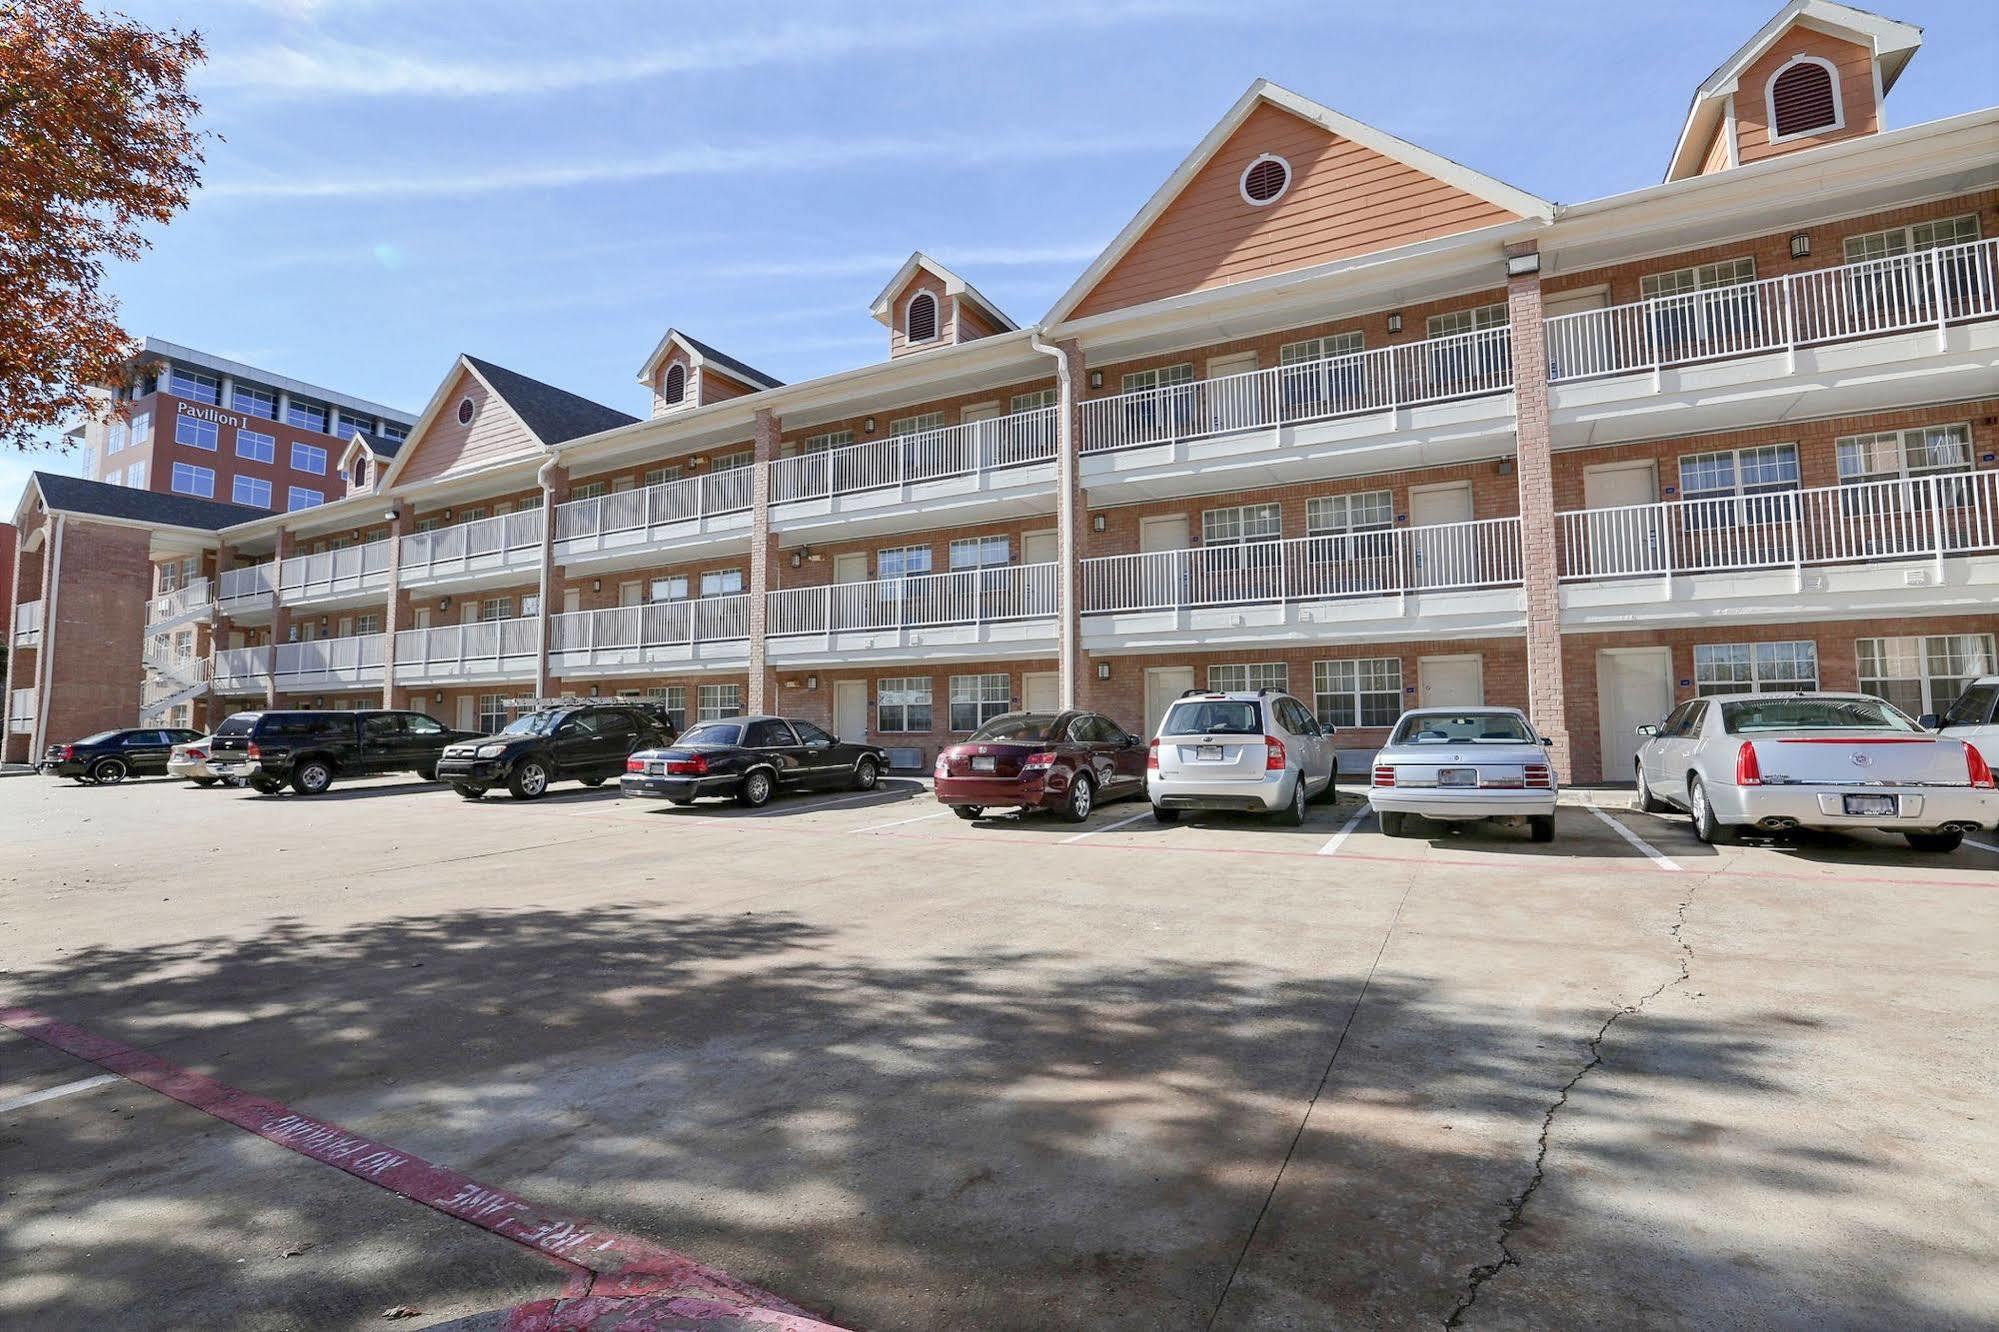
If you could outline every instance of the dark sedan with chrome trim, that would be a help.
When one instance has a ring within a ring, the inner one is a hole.
[[[842,741],[809,721],[771,716],[755,716],[701,722],[691,727],[671,745],[633,753],[626,761],[620,789],[626,797],[662,798],[682,807],[703,796],[732,797],[749,808],[765,805],[780,791],[839,789],[872,790],[888,766],[887,752],[879,747]]]
[[[201,732],[184,728],[135,728],[100,732],[77,741],[50,745],[37,769],[47,774],[102,785],[112,785],[144,775],[165,775],[173,746],[201,738]]]

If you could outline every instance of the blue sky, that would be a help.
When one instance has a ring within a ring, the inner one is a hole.
[[[622,0],[122,0],[118,7],[153,24],[200,28],[212,52],[196,83],[213,133],[201,194],[144,259],[109,275],[128,328],[418,411],[457,352],[466,350],[637,414],[645,410],[635,371],[666,326],[679,326],[788,381],[830,372],[886,354],[866,304],[912,248],[929,249],[1024,323],[1038,318],[1254,77],[1260,75],[1542,196],[1569,203],[1657,183],[1695,85],[1776,10],[1777,0],[1625,6],[1573,3],[1335,5],[1322,0],[1099,0],[1095,3],[675,4]],[[1893,127],[1999,102],[1999,11],[1986,0],[1916,0],[1894,15],[1926,27],[1926,44],[1887,103]],[[75,470],[72,459],[0,459],[0,495],[12,500],[29,465]]]

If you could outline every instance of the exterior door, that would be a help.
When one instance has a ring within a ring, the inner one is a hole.
[[[854,743],[862,742],[868,733],[867,684],[865,680],[842,680],[834,682],[834,701],[833,720],[835,733],[843,742]]]
[[[1468,523],[1473,516],[1472,491],[1469,481],[1445,485],[1410,488],[1410,509],[1412,577],[1416,587],[1452,587],[1474,581],[1478,565],[1475,529],[1447,525]]]
[[[1024,532],[1022,539],[1022,563],[1027,564],[1045,564],[1058,562],[1059,556],[1059,533],[1054,530]]]
[[[1585,468],[1585,509],[1592,511],[1582,521],[1588,525],[1571,549],[1564,552],[1566,558],[1588,560],[1586,568],[1563,571],[1601,576],[1662,571],[1658,509],[1648,508],[1658,500],[1656,463],[1648,461]]]
[[[478,715],[476,697],[469,695],[459,697],[457,711],[457,729],[464,732],[476,732],[478,724]]]
[[[1148,667],[1145,673],[1145,716],[1142,737],[1148,740],[1157,735],[1160,724],[1169,706],[1186,691],[1195,686],[1195,670],[1192,666]]]
[[[418,629],[427,629],[431,627],[432,615],[432,608],[424,606],[414,608],[412,627]]]
[[[1601,780],[1624,781],[1632,778],[1636,753],[1643,738],[1636,733],[1638,725],[1660,723],[1673,709],[1673,685],[1671,651],[1666,647],[1599,650],[1597,676],[1602,764]]]
[[[1483,703],[1482,656],[1474,655],[1426,657],[1419,660],[1419,706],[1426,707],[1476,706]]]
[[[1054,713],[1060,711],[1060,672],[1032,672],[1023,674],[1023,706],[1025,711],[1032,713]]]
[[[1205,393],[1209,428],[1217,432],[1251,428],[1261,422],[1259,384],[1257,380],[1240,378],[1258,369],[1258,354],[1252,351],[1208,358]]]
[[[1610,364],[1592,364],[1592,351],[1600,342],[1565,324],[1556,324],[1549,328],[1549,372],[1556,377],[1572,374],[1588,374],[1610,369]],[[1607,284],[1550,295],[1544,303],[1544,319],[1602,309],[1609,304],[1609,290]],[[1594,352],[1597,358],[1602,358],[1603,352]]]
[[[1140,561],[1140,587],[1135,590],[1143,608],[1172,608],[1183,604],[1189,576],[1187,556],[1168,553],[1186,551],[1190,543],[1189,520],[1187,514],[1173,514],[1140,519],[1140,551],[1154,557]]]
[[[639,580],[620,583],[618,605],[622,608],[638,607],[643,603],[644,585]]]
[[[580,588],[569,588],[564,591],[563,604],[563,613],[574,613],[580,610]]]
[[[835,556],[834,573],[834,582],[839,583],[852,583],[868,581],[867,564],[868,558],[866,552],[851,552]]]

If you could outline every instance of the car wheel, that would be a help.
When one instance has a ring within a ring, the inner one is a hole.
[[[1288,805],[1276,814],[1276,820],[1283,826],[1296,827],[1303,826],[1306,820],[1307,802],[1308,798],[1305,777],[1301,770],[1294,783],[1293,794]]]
[[[1067,823],[1082,823],[1088,819],[1094,807],[1094,787],[1089,776],[1078,775],[1072,780],[1068,795],[1060,810],[1060,815]]]
[[[305,796],[314,796],[324,793],[332,783],[333,775],[330,766],[322,760],[309,760],[295,771],[292,780],[293,789],[299,794]]]
[[[767,771],[759,769],[746,774],[740,785],[737,798],[744,807],[757,808],[768,804],[774,792],[774,784],[771,774]]]
[[[981,817],[984,812],[983,807],[975,805],[959,805],[951,807],[954,814],[959,818],[966,821],[972,821]]]
[[[1528,820],[1531,840],[1537,843],[1552,843],[1555,835],[1555,819],[1553,815],[1546,816],[1530,816]]]
[[[540,759],[529,758],[517,763],[509,780],[509,790],[517,800],[536,800],[545,794],[549,783],[548,769]]]
[[[879,772],[876,760],[871,757],[863,757],[856,765],[853,783],[854,789],[865,792],[874,789],[879,779]]]
[[[1642,763],[1635,764],[1636,796],[1636,808],[1642,813],[1666,813],[1669,807],[1655,796],[1649,785]]]
[[[694,802],[693,798],[689,797],[670,797],[668,802],[673,805],[681,807],[691,806]]]
[[[192,783],[198,787],[205,788],[212,787],[217,784],[218,779],[213,777],[194,776],[189,779]]]
[[[1703,781],[1698,776],[1690,778],[1688,792],[1693,824],[1696,835],[1702,842],[1711,845],[1732,845],[1737,839],[1737,829],[1718,820],[1708,800]]]
[[[1958,849],[1963,839],[1963,834],[1957,831],[1924,833],[1920,832],[1908,832],[1903,835],[1911,848],[1918,851],[1937,853],[1949,853]]]
[[[89,778],[96,784],[115,785],[124,781],[131,774],[128,765],[122,760],[115,758],[103,758],[93,764],[88,771]]]
[[[1380,829],[1385,836],[1399,838],[1408,835],[1406,815],[1400,812],[1384,812],[1379,815]]]
[[[607,779],[602,776],[591,776],[578,779],[582,785],[588,787],[600,787]]]
[[[426,782],[436,782],[438,778],[436,766],[434,764],[424,768],[413,770],[414,775]]]
[[[453,788],[462,798],[475,801],[481,799],[486,793],[486,789],[475,785],[454,783]]]
[[[1325,785],[1314,799],[1326,803],[1334,803],[1337,799],[1337,770],[1329,772]]]
[[[1152,805],[1151,811],[1155,821],[1161,824],[1173,824],[1179,821],[1182,811],[1175,809]]]
[[[278,795],[282,789],[282,783],[266,778],[253,778],[248,781],[250,787],[261,794],[268,795]]]

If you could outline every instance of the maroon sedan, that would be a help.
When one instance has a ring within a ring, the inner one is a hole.
[[[1055,714],[1013,713],[992,719],[969,739],[941,751],[934,770],[936,797],[963,819],[976,819],[989,809],[1054,810],[1069,822],[1083,822],[1098,803],[1145,793],[1145,743],[1102,715],[1072,711]]]

